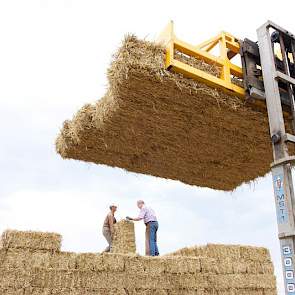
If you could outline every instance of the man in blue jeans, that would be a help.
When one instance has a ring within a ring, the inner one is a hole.
[[[149,207],[146,206],[143,200],[139,200],[138,202],[137,200],[137,205],[140,210],[139,216],[136,218],[127,217],[127,219],[135,221],[138,221],[143,220],[146,226],[146,255],[151,256],[158,256],[159,254],[157,243],[157,238],[158,222],[153,209]]]

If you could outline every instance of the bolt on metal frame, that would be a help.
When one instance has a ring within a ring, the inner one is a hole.
[[[196,46],[190,44],[180,40],[175,36],[173,28],[173,22],[171,21],[166,27],[156,41],[166,47],[166,68],[182,74],[187,77],[195,79],[208,85],[215,88],[220,88],[225,91],[235,95],[244,99],[245,95],[244,88],[237,85],[232,82],[232,76],[243,79],[243,73],[242,68],[232,63],[231,59],[235,56],[240,53],[240,41],[232,35],[226,32],[222,32],[216,36]],[[213,64],[221,67],[221,72],[220,77],[217,77],[190,65],[187,64],[175,58],[175,51],[176,51],[194,58],[204,61],[209,64]],[[217,46],[219,44],[219,55],[217,56],[209,52]]]
[[[269,122],[270,134],[272,141],[273,153],[274,161],[271,166],[276,209],[278,226],[278,234],[280,242],[284,278],[285,290],[286,295],[295,295],[295,270],[294,266],[295,236],[295,203],[291,167],[295,160],[295,156],[289,156],[287,142],[295,143],[295,138],[294,134],[295,128],[294,90],[295,84],[295,79],[290,74],[290,60],[288,56],[290,49],[293,56],[293,62],[295,55],[295,41],[294,36],[287,31],[272,22],[268,21],[257,30],[258,40],[265,93],[268,116]],[[286,132],[279,87],[279,81],[286,84],[290,101],[293,126],[293,135]],[[275,61],[274,44],[273,31],[277,36],[277,42],[280,46],[284,66],[282,70],[278,70]]]

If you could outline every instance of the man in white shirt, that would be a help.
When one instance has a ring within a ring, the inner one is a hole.
[[[159,254],[157,243],[157,237],[158,223],[154,210],[151,208],[146,206],[143,200],[137,200],[137,205],[140,210],[139,216],[136,218],[127,217],[127,219],[135,221],[138,221],[143,220],[146,226],[146,255],[151,256],[158,256]]]

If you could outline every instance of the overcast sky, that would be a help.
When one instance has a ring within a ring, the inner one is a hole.
[[[264,246],[270,249],[275,266],[280,288],[282,284],[276,221],[271,180],[269,175],[251,185],[244,185],[232,193],[228,193],[190,186],[178,182],[130,173],[117,169],[61,159],[55,152],[54,142],[64,120],[70,118],[83,104],[96,101],[105,93],[107,83],[105,74],[111,58],[123,37],[128,32],[153,40],[170,19],[174,20],[176,33],[181,39],[196,44],[213,36],[223,29],[241,38],[256,40],[256,29],[269,18],[295,33],[294,13],[294,1],[283,1],[284,5],[280,9],[269,1],[166,1],[132,1],[48,0],[30,1],[0,0],[0,129],[1,133],[0,156],[0,232],[8,228],[60,232],[63,236],[63,250],[100,252],[106,245],[101,233],[101,224],[110,202],[117,202],[119,206],[118,216],[137,215],[136,199],[143,199],[156,210],[160,222],[159,245],[162,254],[186,246],[210,243],[235,243]],[[144,226],[138,223],[136,227],[138,252],[143,254]]]

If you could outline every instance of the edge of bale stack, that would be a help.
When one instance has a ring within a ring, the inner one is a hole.
[[[22,249],[43,250],[47,250],[57,252],[61,250],[62,239],[61,235],[55,233],[41,232],[25,231],[7,230],[2,233],[0,244],[0,248],[9,249]]]
[[[100,294],[143,295],[149,294],[168,295],[206,294],[231,295],[235,294],[244,295],[276,295],[276,281],[273,272],[273,266],[268,251],[263,248],[240,246],[212,245],[179,250],[177,254],[173,255],[157,257],[144,257],[132,254],[110,253],[106,254],[84,253],[74,253],[55,251],[43,251],[44,247],[52,250],[51,246],[38,246],[39,250],[32,251],[28,246],[35,247],[37,238],[48,241],[54,237],[60,237],[56,234],[38,233],[31,232],[25,234],[27,242],[12,243],[7,243],[8,234],[2,235],[5,244],[16,248],[0,249],[0,295],[58,294],[71,295],[77,294],[90,295]],[[14,237],[23,237],[24,233],[13,231]],[[203,251],[191,251],[198,248]]]

